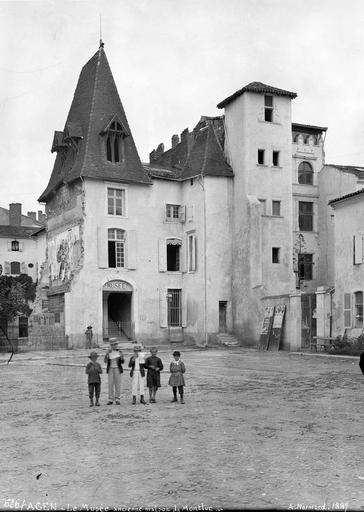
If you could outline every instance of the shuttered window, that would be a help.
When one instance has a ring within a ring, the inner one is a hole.
[[[363,236],[362,234],[358,234],[353,236],[353,261],[354,265],[362,264],[363,260]]]
[[[351,328],[352,324],[351,300],[351,294],[349,293],[345,293],[344,296],[344,328]]]
[[[299,227],[300,231],[313,231],[313,203],[311,202],[301,202],[300,200],[299,205]]]

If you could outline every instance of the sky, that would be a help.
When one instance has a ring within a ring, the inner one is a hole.
[[[98,49],[101,29],[106,54],[142,161],[148,162],[150,151],[163,141],[166,149],[170,147],[172,135],[194,127],[202,115],[220,115],[224,112],[216,107],[217,103],[250,82],[257,81],[298,93],[298,97],[293,101],[292,122],[328,127],[325,145],[326,163],[364,166],[364,2],[360,0],[316,0],[309,2],[286,0],[146,0],[0,1],[0,206],[7,208],[10,202],[22,202],[24,212],[45,209],[36,201],[48,184],[55,157],[50,151],[54,130],[63,130],[81,68]]]

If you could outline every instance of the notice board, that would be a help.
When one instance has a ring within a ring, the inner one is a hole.
[[[269,341],[272,334],[272,329],[274,313],[274,306],[266,306],[264,310],[264,316],[261,328],[259,345],[259,349],[263,350],[267,350],[269,345]]]
[[[272,333],[270,337],[268,346],[268,350],[279,350],[280,343],[282,335],[282,330],[286,307],[285,305],[279,305],[275,307],[272,329]]]

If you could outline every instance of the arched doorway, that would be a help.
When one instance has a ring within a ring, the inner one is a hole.
[[[133,338],[133,325],[132,312],[133,290],[132,286],[127,282],[119,280],[113,280],[106,283],[103,287],[103,337],[105,341],[112,337],[115,337],[120,340],[129,340]]]

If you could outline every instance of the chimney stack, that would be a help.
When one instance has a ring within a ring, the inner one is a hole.
[[[43,223],[41,224],[45,224],[46,220],[46,213],[45,215],[42,211],[38,210],[38,222]]]
[[[164,144],[162,143],[160,143],[157,148],[156,151],[156,157],[157,159],[161,157],[164,152]]]
[[[36,214],[36,212],[30,211],[28,211],[27,214],[27,216],[31,218],[33,221],[37,221]]]
[[[179,136],[180,135],[176,134],[174,136],[173,134],[171,141],[171,146],[173,150],[179,143]]]
[[[21,218],[22,204],[20,203],[12,203],[10,204],[9,205],[9,225],[14,226],[20,226],[21,224]]]
[[[156,160],[156,152],[154,149],[151,153],[150,151],[149,158],[149,162],[152,163]]]

